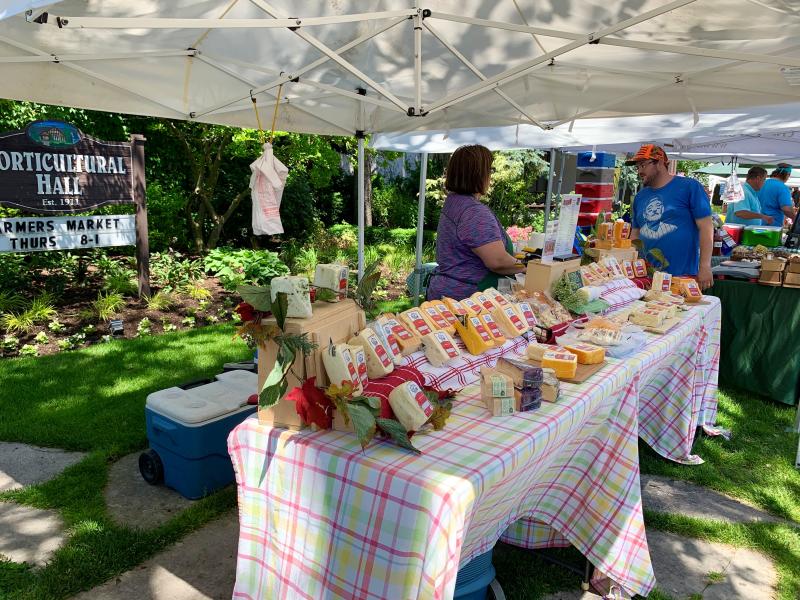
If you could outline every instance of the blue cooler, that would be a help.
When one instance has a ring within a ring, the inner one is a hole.
[[[606,168],[615,167],[616,161],[616,155],[612,153],[600,152],[593,153],[591,152],[579,152],[577,155],[577,168]]]
[[[490,585],[495,578],[495,570],[492,564],[493,548],[488,551],[475,557],[465,565],[461,565],[457,573],[454,595],[454,600],[486,600]]]
[[[248,397],[257,392],[257,374],[246,370],[233,370],[216,376],[216,381],[195,387],[174,387],[149,394],[146,403],[146,428],[150,449],[139,457],[140,472],[148,483],[156,484],[162,481],[188,499],[201,498],[234,481],[232,463],[227,451],[227,438],[232,429],[257,410],[256,405],[247,405]]]

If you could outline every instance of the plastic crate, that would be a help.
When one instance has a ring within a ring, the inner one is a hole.
[[[613,198],[582,198],[580,206],[580,213],[591,213],[608,212],[612,211]]]
[[[454,600],[486,600],[489,586],[495,578],[496,573],[492,563],[492,559],[493,549],[485,553],[477,556],[467,563],[459,568],[457,575],[454,596]]]
[[[256,406],[247,404],[248,397],[257,392],[257,374],[244,370],[233,370],[217,376],[217,381],[187,389],[174,387],[149,394],[145,410],[147,435],[151,450],[140,457],[140,469],[148,482],[157,484],[162,477],[165,484],[189,499],[200,498],[232,482],[234,478],[232,463],[227,451],[227,438],[232,429],[256,411]],[[157,468],[153,481],[147,477],[154,474],[143,467],[143,461],[146,466]]]
[[[579,213],[578,217],[577,226],[582,227],[591,227],[595,225],[600,212],[596,213]]]
[[[758,226],[745,226],[742,238],[742,245],[752,246],[761,245],[767,247],[775,247],[781,245],[782,227]]]
[[[611,153],[599,152],[594,153],[590,152],[579,152],[577,156],[577,168],[585,168],[615,167],[616,159],[615,155]]]
[[[614,184],[615,170],[613,167],[604,167],[602,168],[578,168],[576,174],[576,183],[587,183]]]
[[[587,183],[575,183],[575,193],[582,195],[583,198],[602,199],[614,197],[614,187],[613,183],[609,184]]]

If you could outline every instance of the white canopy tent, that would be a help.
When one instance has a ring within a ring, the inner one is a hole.
[[[383,132],[528,125],[552,140],[546,147],[563,146],[583,119],[638,117],[686,111],[698,120],[709,112],[800,101],[796,70],[800,69],[800,46],[792,37],[800,22],[800,10],[787,0],[642,0],[634,7],[626,0],[555,0],[546,4],[529,0],[431,0],[333,0],[298,3],[287,0],[223,0],[191,1],[65,0],[42,10],[39,2],[14,0],[0,14],[0,95],[6,98],[256,128],[252,97],[265,107],[281,102],[277,129],[336,135]]]

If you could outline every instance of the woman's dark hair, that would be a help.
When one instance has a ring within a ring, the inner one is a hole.
[[[786,163],[779,163],[776,169],[771,172],[770,177],[776,177],[786,181],[792,173],[792,166]]]
[[[488,189],[492,162],[492,152],[482,145],[467,145],[458,148],[451,156],[446,169],[445,189],[450,192],[467,195],[478,194],[485,194]]]

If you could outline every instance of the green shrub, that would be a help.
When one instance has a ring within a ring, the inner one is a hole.
[[[49,343],[49,339],[47,335],[44,331],[40,331],[34,338],[35,343],[40,344],[45,344]]]
[[[164,290],[160,290],[154,295],[145,298],[148,310],[155,310],[162,311],[167,310],[175,305],[176,303],[171,293]]]
[[[16,351],[19,343],[19,339],[15,337],[10,335],[4,336],[0,345],[0,350],[4,355],[12,353]]]
[[[193,282],[181,288],[181,293],[195,300],[206,300],[212,298],[212,293],[199,282]]]
[[[30,275],[25,264],[25,255],[17,253],[5,253],[0,253],[0,278],[5,292],[9,293],[25,291],[29,287],[30,281]]]
[[[109,320],[118,313],[121,308],[125,305],[125,301],[122,295],[118,293],[107,293],[105,294],[101,292],[98,296],[97,300],[93,301],[91,305],[91,309],[94,316],[100,321],[104,322]]]
[[[294,267],[294,272],[297,274],[304,274],[312,276],[315,271],[316,265],[319,263],[317,251],[314,247],[309,246],[300,249],[295,258]]]
[[[316,218],[315,197],[312,189],[305,174],[301,172],[294,175],[290,172],[282,197],[280,215],[285,237],[296,239],[302,242],[308,240],[313,231]]]
[[[185,193],[178,184],[169,184],[163,181],[149,180],[147,187],[147,200],[149,231],[149,242],[151,251],[162,252],[166,251],[170,248],[189,248],[188,232],[186,226],[185,208],[186,202]]]
[[[201,259],[189,259],[177,252],[153,253],[150,260],[150,271],[153,284],[157,287],[176,290],[203,276],[204,269]]]
[[[19,353],[20,356],[38,356],[38,346],[30,344],[25,344],[20,348]]]
[[[379,187],[373,188],[372,202],[373,218],[373,223],[386,227],[395,227],[416,228],[418,213],[418,202],[416,196],[407,194],[397,184],[389,184]]]
[[[0,313],[18,310],[24,307],[25,303],[24,297],[14,291],[2,290],[0,293]]]
[[[47,326],[50,331],[54,333],[59,333],[65,331],[66,327],[57,319],[53,319]]]
[[[218,278],[223,287],[229,291],[233,291],[241,284],[267,285],[273,277],[289,274],[289,269],[280,259],[277,253],[263,250],[237,249],[222,247],[211,251],[204,259],[204,268],[214,276]]]
[[[138,281],[136,272],[131,269],[125,269],[117,272],[111,273],[105,276],[102,287],[103,290],[109,292],[115,292],[132,297],[138,293]]]
[[[150,335],[151,331],[152,324],[149,318],[145,317],[141,319],[137,326],[137,330],[136,337],[147,336],[145,335]]]

